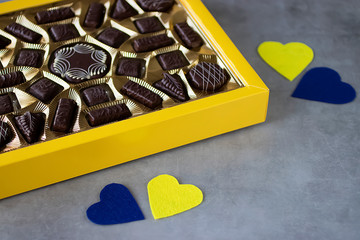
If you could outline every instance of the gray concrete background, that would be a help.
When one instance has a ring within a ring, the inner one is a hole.
[[[350,83],[356,90],[360,91],[360,17],[359,12],[360,4],[359,0],[300,0],[226,0],[204,0],[204,2],[240,50],[271,90],[268,119],[266,123],[237,131],[125,164],[38,190],[0,201],[0,240],[42,239],[167,239],[274,239],[355,240],[360,239],[360,129],[360,107],[358,98],[352,103],[340,106],[291,98],[291,94],[299,81],[298,77],[292,84],[284,79],[263,62],[256,53],[256,48],[261,42],[270,40],[283,42],[298,41],[304,42],[314,49],[316,57],[310,68],[324,66],[332,68],[340,73],[344,81]],[[147,198],[146,185],[149,180],[163,172],[178,177],[181,183],[195,184],[203,190],[206,199],[200,206],[192,210],[170,218],[155,221],[152,217]],[[114,182],[128,186],[145,214],[147,220],[114,226],[97,226],[88,221],[85,215],[87,207],[98,201],[98,194],[105,185]]]

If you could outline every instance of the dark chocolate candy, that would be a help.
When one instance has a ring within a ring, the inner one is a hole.
[[[172,8],[172,7],[174,4],[174,0],[137,0],[137,2],[143,10],[148,11],[154,11],[165,12]]]
[[[102,86],[98,85],[96,86],[94,86],[84,89],[81,94],[84,101],[85,101],[86,105],[90,107],[95,105],[111,101],[111,100],[107,92]]]
[[[0,121],[0,148],[2,148],[6,146],[7,144],[11,142],[14,137],[13,131],[10,126],[6,123],[2,121]]]
[[[126,119],[132,116],[132,114],[129,109],[125,104],[118,104],[116,105],[107,107],[91,111],[86,115],[86,117],[90,125],[94,127],[94,126],[98,126],[104,124],[116,121],[118,121]]]
[[[0,49],[3,49],[7,47],[11,42],[11,40],[1,35],[0,36]]]
[[[187,78],[192,87],[199,90],[206,91],[216,91],[223,87],[229,80],[230,78],[229,74],[217,64],[204,62],[201,62],[189,71]]]
[[[159,35],[148,37],[137,39],[133,42],[133,47],[136,52],[144,52],[151,51],[164,47],[169,46],[175,43],[175,41],[171,38],[166,35],[166,34],[163,34]]]
[[[54,118],[52,123],[51,130],[53,131],[66,133],[70,132],[72,127],[74,124],[77,111],[78,107],[76,102],[74,100],[65,98],[61,98],[58,103]]]
[[[5,32],[6,31],[11,34],[23,41],[31,43],[39,43],[42,37],[42,35],[23,26],[17,23],[12,23],[5,28]]]
[[[135,25],[139,31],[139,32],[144,34],[146,33],[150,33],[160,31],[165,29],[161,22],[160,21],[157,17],[146,17],[148,18],[144,18],[134,21]]]
[[[105,13],[106,10],[104,5],[100,3],[94,2],[92,3],[91,3],[86,14],[85,19],[83,24],[85,27],[92,28],[99,28],[102,24],[104,19]]]
[[[12,72],[2,75],[0,75],[0,88],[2,88],[11,87],[25,82],[26,81],[25,77],[21,71],[16,71],[18,72]]]
[[[131,81],[128,81],[123,87],[120,92],[125,95],[131,98],[152,109],[155,109],[161,105],[163,100],[162,99],[159,95],[140,85],[135,82]]]
[[[36,20],[38,24],[43,24],[50,23],[67,19],[74,17],[75,17],[75,15],[73,11],[72,11],[70,7],[62,7],[64,8],[59,8],[47,11],[45,11],[37,12],[35,19]]]
[[[49,34],[54,42],[64,41],[80,37],[80,35],[76,28],[73,24],[63,24],[59,25],[55,25],[49,28]]]
[[[156,58],[160,64],[164,71],[165,70],[169,70],[174,69],[181,68],[190,64],[182,52],[178,50],[177,50],[175,51],[174,51],[158,55]]]
[[[168,73],[164,73],[164,77],[163,79],[158,81],[153,84],[154,87],[165,93],[171,97],[174,98],[179,101],[184,102],[190,99],[187,93],[186,87],[182,80],[180,76],[176,74],[172,75]]]
[[[28,143],[33,143],[39,141],[40,137],[43,132],[45,123],[45,114],[43,113],[32,113],[28,111],[25,114],[18,116],[15,117],[15,123],[20,132],[24,138]]]
[[[184,44],[188,49],[197,48],[203,45],[203,41],[199,34],[195,31],[185,22],[181,23],[179,23],[174,26],[175,30],[183,42]]]
[[[133,7],[124,0],[117,0],[113,8],[111,15],[111,17],[118,20],[122,20],[133,16],[137,15],[138,13]]]
[[[29,93],[40,100],[45,103],[49,103],[53,98],[61,92],[64,88],[60,85],[46,78],[43,78],[37,81],[28,88],[27,91]]]
[[[117,29],[113,28],[110,27],[101,32],[97,37],[97,41],[98,40],[101,42],[114,48],[119,48],[124,42],[130,38],[130,36],[123,32]]]
[[[142,78],[145,72],[145,65],[146,61],[142,59],[126,58],[121,58],[118,65],[116,72],[117,75],[124,76],[130,76],[138,78]]]
[[[8,95],[10,94],[6,94],[4,95],[0,95],[0,115],[9,113],[14,111],[13,104],[10,96]]]
[[[53,52],[49,60],[49,68],[51,72],[67,81],[71,83],[79,83],[88,80],[102,77],[106,75],[110,69],[111,57],[109,53],[103,49],[93,44],[85,43],[76,43],[74,44],[66,45],[59,48]]]
[[[36,68],[40,68],[43,64],[44,56],[45,52],[42,50],[26,49],[22,49],[18,54],[15,59],[14,64],[16,66],[27,66]]]

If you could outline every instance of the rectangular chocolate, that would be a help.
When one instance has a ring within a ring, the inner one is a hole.
[[[25,77],[21,71],[16,71],[18,72],[12,72],[2,75],[0,75],[0,88],[3,88],[15,86],[25,82],[26,81]]]
[[[50,23],[67,19],[74,17],[75,17],[75,15],[73,11],[72,11],[70,7],[62,7],[64,8],[59,8],[47,11],[42,11],[37,13],[35,17],[35,21],[36,20],[38,24],[43,24]]]
[[[88,28],[99,28],[102,24],[104,19],[105,13],[106,10],[104,5],[100,3],[94,2],[92,3],[91,3],[86,14],[85,19],[83,25]]]
[[[161,106],[163,100],[159,95],[140,85],[135,82],[131,81],[128,81],[123,87],[120,92],[125,95],[139,102],[149,108],[154,109],[159,108],[157,107]]]
[[[53,131],[67,133],[71,131],[72,126],[73,126],[77,111],[78,107],[76,102],[74,100],[65,98],[61,98],[58,103],[55,115],[52,123],[51,130]]]
[[[42,50],[26,49],[22,49],[17,55],[15,59],[14,64],[16,66],[27,66],[36,68],[40,68],[43,65],[44,57],[45,52]]]
[[[64,89],[62,86],[49,79],[45,78],[43,78],[37,81],[28,88],[27,91],[29,93],[40,100],[45,103],[50,103],[52,99]]]
[[[62,24],[60,25],[56,25],[49,28],[49,34],[53,41],[55,42],[64,41],[80,37],[80,35],[76,28],[73,24]]]
[[[110,46],[114,48],[119,48],[124,42],[130,38],[130,36],[123,32],[115,28],[110,27],[108,28],[107,28],[98,35],[96,39],[105,44]]]
[[[142,59],[132,58],[121,58],[118,65],[116,72],[117,75],[124,76],[130,76],[138,78],[142,78],[144,75],[146,70],[145,63],[146,65],[146,61]]]
[[[39,43],[42,37],[42,35],[23,26],[17,23],[12,23],[5,28],[5,31],[9,33],[23,41],[31,43]]]
[[[174,39],[173,39],[169,37],[165,34],[160,34],[162,35],[159,35],[148,37],[138,39],[134,40],[133,45],[134,50],[137,52],[144,52],[151,51],[168,46],[169,46],[175,43]]]
[[[161,22],[160,21],[157,17],[146,17],[148,18],[143,18],[135,21],[134,23],[140,33],[144,34],[147,33],[157,32],[165,29]]]
[[[158,55],[156,58],[160,64],[163,70],[170,70],[184,67],[190,64],[182,52],[178,50],[177,50],[175,51],[174,51]]]
[[[189,49],[201,47],[203,45],[203,41],[199,34],[195,31],[185,22],[181,23],[179,23],[174,26],[174,28],[176,32],[179,36],[183,42],[185,46]]]
[[[0,36],[0,49],[3,49],[7,47],[11,42],[11,40],[1,35]]]
[[[10,96],[8,95],[10,94],[6,94],[4,95],[0,95],[0,115],[6,114],[14,111],[13,104]]]
[[[99,85],[95,86],[93,86],[82,90],[81,94],[82,98],[86,104],[86,105],[90,107],[96,105],[107,102],[111,101],[111,100],[108,93],[103,86]]]
[[[132,114],[126,104],[118,104],[116,105],[107,107],[91,111],[86,115],[86,117],[88,121],[90,126],[97,126],[116,121],[118,121],[126,119],[132,116]]]

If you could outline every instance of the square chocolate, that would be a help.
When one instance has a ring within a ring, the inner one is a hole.
[[[142,59],[128,58],[121,58],[118,65],[116,72],[117,75],[124,76],[130,76],[138,78],[142,78],[144,75],[146,69],[145,68],[146,61]]]
[[[0,36],[0,49],[3,49],[7,47],[11,42],[11,40],[1,35]]]
[[[49,34],[53,41],[55,42],[64,41],[80,37],[80,35],[78,31],[74,25],[72,24],[63,24],[59,25],[55,25],[49,28]]]
[[[87,106],[91,107],[92,106],[111,101],[110,97],[104,86],[98,85],[96,86],[90,87],[83,90],[82,90],[81,94],[83,99]]]
[[[158,55],[156,58],[160,64],[164,71],[165,70],[170,70],[184,67],[190,64],[184,55],[180,50],[175,50],[177,51],[174,51]]]
[[[139,32],[144,34],[147,33],[157,32],[165,29],[165,28],[157,17],[146,17],[148,18],[143,18],[135,21],[134,23],[137,28],[139,31]]]
[[[28,88],[27,91],[29,93],[40,100],[45,103],[50,103],[53,98],[61,92],[64,88],[60,85],[51,80],[46,78],[43,78],[37,81]]]
[[[18,85],[22,83],[26,82],[26,78],[25,77],[21,71],[16,71],[18,72],[12,72],[2,75],[0,75],[0,88],[12,87],[13,86]]]
[[[14,111],[13,104],[11,98],[9,94],[4,94],[6,95],[0,95],[0,115],[6,114]]]
[[[15,59],[14,64],[16,66],[27,66],[36,68],[40,68],[43,65],[44,57],[45,52],[42,50],[26,49],[22,49],[18,54]]]
[[[110,27],[101,32],[97,37],[97,41],[98,40],[101,42],[114,48],[119,48],[124,42],[130,38],[130,36],[123,32],[114,28],[112,28]]]

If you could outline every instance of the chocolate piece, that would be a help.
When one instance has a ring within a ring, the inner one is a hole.
[[[13,104],[10,96],[8,95],[10,94],[0,95],[0,115],[6,114],[14,111]]]
[[[107,102],[111,101],[111,100],[107,92],[102,86],[98,85],[99,86],[95,86],[84,89],[81,94],[84,101],[85,101],[86,105],[90,107],[96,105]]]
[[[149,108],[154,109],[158,107],[162,104],[162,99],[159,95],[140,85],[135,82],[131,81],[128,81],[123,87],[120,92],[125,95],[139,102]]]
[[[91,3],[88,9],[87,13],[85,17],[84,24],[82,24],[86,27],[91,28],[98,28],[102,25],[104,18],[105,12],[106,10],[104,5],[100,3],[94,2],[92,3]]]
[[[43,24],[50,23],[67,19],[74,17],[75,17],[75,15],[73,11],[72,11],[70,7],[66,7],[62,8],[54,9],[53,10],[37,12],[35,19],[36,20],[38,24]]]
[[[134,21],[135,25],[141,34],[142,33],[150,33],[160,31],[165,29],[164,27],[157,17],[146,17],[148,18],[144,18]]]
[[[0,36],[0,49],[3,49],[7,47],[11,42],[11,40],[1,35]]]
[[[51,72],[67,81],[71,83],[79,83],[83,81],[102,77],[106,75],[110,69],[111,57],[109,53],[103,49],[93,44],[85,43],[76,43],[74,44],[67,45],[59,48],[53,52],[49,60],[49,68]]]
[[[189,71],[187,78],[192,87],[199,90],[206,91],[216,91],[223,87],[229,80],[230,78],[229,74],[217,64],[204,62],[201,62]]]
[[[32,113],[28,111],[25,114],[18,116],[15,117],[15,123],[20,132],[24,138],[28,143],[33,143],[39,141],[41,135],[44,129],[45,121],[45,114],[43,113]]]
[[[189,49],[201,47],[203,45],[203,41],[199,34],[195,31],[185,22],[181,23],[179,23],[174,26],[175,30],[183,42],[186,48],[187,47]]]
[[[73,125],[74,124],[77,111],[77,104],[74,100],[65,98],[61,98],[58,103],[55,115],[52,123],[51,130],[53,131],[66,133],[70,132]]]
[[[53,41],[56,42],[68,40],[80,37],[80,35],[76,28],[73,24],[62,24],[60,25],[55,25],[49,28],[49,34]]]
[[[137,0],[137,2],[144,11],[154,11],[165,12],[169,10],[174,4],[174,0]]]
[[[182,52],[178,50],[177,50],[175,51],[174,51],[158,55],[156,58],[160,64],[164,71],[165,70],[169,70],[174,69],[181,68],[190,64]]]
[[[116,121],[118,121],[126,119],[132,116],[132,114],[129,109],[125,104],[119,104],[117,105],[111,106],[91,111],[86,115],[86,117],[90,125],[94,127],[94,126],[98,126],[104,124]]]
[[[114,48],[119,48],[124,42],[130,38],[130,36],[123,32],[114,28],[112,28],[110,27],[101,32],[97,37],[97,41],[98,40],[101,42]]]
[[[62,86],[46,78],[43,78],[37,81],[28,88],[27,91],[29,93],[40,100],[45,103],[50,103],[50,101],[64,89]]]
[[[190,99],[187,93],[186,87],[182,80],[180,76],[176,74],[172,75],[168,74],[169,73],[164,73],[164,77],[163,79],[158,81],[153,84],[154,87],[165,93],[171,97],[174,98],[179,101],[184,102]]]
[[[111,15],[112,18],[116,19],[121,21],[121,20],[137,15],[138,13],[133,7],[124,0],[117,0],[113,8]]]
[[[6,31],[11,34],[23,41],[31,43],[39,43],[42,37],[42,35],[27,28],[17,23],[12,23],[5,28],[5,32]]]
[[[166,34],[163,34],[159,35],[148,37],[137,39],[133,42],[133,47],[136,52],[144,52],[151,51],[164,47],[169,46],[175,43],[175,41],[171,38],[166,35]]]
[[[2,88],[11,87],[25,82],[26,81],[25,77],[22,72],[18,71],[16,72],[12,72],[2,75],[0,75],[0,88]]]
[[[14,137],[13,131],[12,130],[10,126],[6,123],[2,121],[0,121],[0,148],[2,148],[6,146],[7,144],[11,142]]]
[[[43,50],[23,49],[18,53],[18,54],[15,59],[14,64],[16,66],[27,66],[36,68],[40,68],[43,64],[44,56],[45,52]]]
[[[124,76],[130,76],[138,78],[142,78],[145,72],[145,65],[146,61],[142,59],[126,58],[121,58],[118,65],[116,72],[117,75]]]

